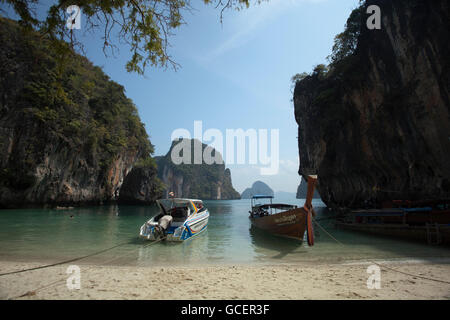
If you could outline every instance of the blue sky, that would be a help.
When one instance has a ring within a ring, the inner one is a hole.
[[[182,26],[171,39],[170,55],[182,66],[178,71],[154,69],[147,69],[144,77],[126,72],[125,65],[130,55],[126,46],[120,46],[116,57],[104,57],[101,38],[92,35],[84,36],[87,57],[104,70],[111,78],[125,87],[127,96],[133,100],[145,125],[151,141],[155,146],[155,155],[166,154],[171,144],[171,133],[178,128],[184,128],[193,133],[194,120],[203,121],[203,129],[216,128],[225,133],[225,129],[280,129],[280,173],[273,176],[260,176],[258,167],[253,165],[231,165],[233,185],[240,192],[257,180],[265,181],[275,191],[295,192],[300,180],[297,173],[298,167],[297,127],[294,116],[290,79],[292,75],[305,71],[310,72],[315,65],[326,62],[326,57],[330,54],[334,36],[342,31],[351,10],[356,7],[358,0],[272,0],[246,10],[225,12],[223,23],[219,22],[220,12],[212,6],[204,6],[201,1],[193,1],[195,11],[184,16],[187,24]]]

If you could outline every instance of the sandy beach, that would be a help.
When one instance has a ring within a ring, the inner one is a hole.
[[[440,283],[381,268],[380,289],[367,289],[368,269],[369,263],[348,263],[346,264],[298,265],[267,265],[261,266],[241,265],[219,266],[158,267],[99,266],[79,265],[81,288],[69,290],[66,281],[69,276],[66,272],[68,265],[64,265],[0,277],[0,299],[163,299],[168,300],[187,299],[210,299],[214,300],[227,299],[393,299],[450,299],[450,284]],[[391,268],[416,275],[450,281],[450,263],[402,262],[390,262],[385,265]],[[38,266],[40,263],[4,262],[0,263],[0,273]]]

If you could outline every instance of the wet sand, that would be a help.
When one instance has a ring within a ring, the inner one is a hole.
[[[450,284],[442,283],[407,275],[382,268],[381,273],[380,289],[367,289],[368,276],[367,269],[370,263],[359,263],[342,264],[302,265],[297,264],[283,265],[265,265],[259,266],[251,265],[167,267],[140,267],[79,265],[81,274],[81,288],[69,290],[66,283],[69,276],[66,272],[68,265],[64,265],[0,277],[0,299],[163,299],[168,300],[187,299],[249,299],[371,299],[450,299]],[[385,266],[411,274],[444,280],[450,283],[450,263],[402,262],[386,262]],[[0,261],[0,273],[38,266],[39,263],[10,262]]]

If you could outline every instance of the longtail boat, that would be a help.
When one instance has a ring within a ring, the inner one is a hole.
[[[249,211],[251,223],[256,227],[276,235],[294,239],[303,240],[305,232],[307,232],[307,239],[310,246],[314,245],[314,236],[312,218],[314,213],[312,205],[312,200],[317,176],[311,174],[308,178],[308,186],[307,197],[304,206],[300,208],[294,205],[279,203],[272,203],[273,196],[263,195],[254,195],[251,200],[251,211]],[[270,199],[270,203],[263,204],[259,203],[263,199]]]
[[[423,200],[419,201],[399,200],[394,200],[388,203],[383,204],[383,208],[379,209],[364,209],[354,210],[345,215],[336,223],[338,227],[349,230],[360,231],[375,234],[384,235],[408,239],[426,241],[430,244],[450,244],[450,202],[447,198],[440,200]]]

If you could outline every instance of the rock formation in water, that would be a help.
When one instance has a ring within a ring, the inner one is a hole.
[[[296,197],[298,199],[306,199],[307,193],[307,182],[305,179],[301,179],[301,181],[299,185],[297,190]],[[316,187],[314,190],[313,198],[315,199],[319,199],[321,198],[319,193],[318,192]]]
[[[158,177],[162,180],[166,187],[164,193],[164,197],[168,197],[169,192],[173,192],[176,197],[206,199],[220,199],[224,200],[233,199],[239,199],[241,195],[232,187],[231,174],[230,169],[226,168],[221,155],[216,150],[197,140],[183,139],[174,141],[173,142],[169,151],[164,157],[155,157],[158,167]],[[219,161],[215,163],[208,164],[201,156],[196,164],[194,149],[202,150],[197,155],[205,154],[205,150]],[[186,143],[185,147],[189,149],[191,154],[189,157],[186,152],[187,160],[179,164],[175,164],[172,160],[171,153],[174,152],[174,156],[182,156],[187,150],[180,147],[179,143]]]
[[[261,181],[258,181],[254,182],[251,188],[248,188],[243,191],[241,195],[242,200],[243,199],[250,199],[254,195],[267,195],[274,196],[274,191],[265,183]]]
[[[153,149],[133,102],[124,95],[124,87],[110,80],[104,73],[85,58],[69,51],[63,60],[56,49],[44,38],[31,31],[25,31],[14,21],[0,18],[0,148],[0,207],[13,207],[37,205],[63,205],[100,202],[117,199],[122,181],[138,159],[148,159]]]
[[[375,204],[394,199],[417,199],[450,198],[450,105],[449,86],[450,82],[449,1],[403,1],[370,0],[364,4],[356,50],[352,54],[338,62],[325,74],[316,72],[296,83],[294,94],[295,115],[298,126],[298,140],[300,160],[299,173],[305,178],[310,174],[318,174],[318,190],[324,203],[333,207],[359,207],[368,201]],[[369,30],[366,26],[366,21],[370,14],[365,14],[367,6],[377,4],[381,10],[381,30]]]

